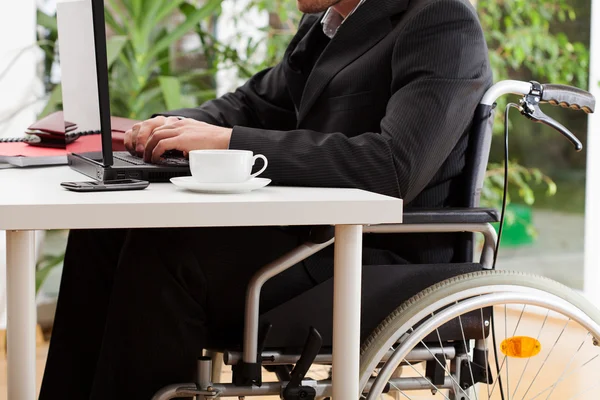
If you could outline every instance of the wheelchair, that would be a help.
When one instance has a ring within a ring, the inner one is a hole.
[[[593,113],[596,101],[590,93],[568,86],[516,81],[502,81],[490,88],[477,107],[468,140],[464,173],[464,208],[424,209],[405,209],[403,224],[365,226],[364,234],[445,232],[463,235],[462,262],[442,264],[364,266],[362,273],[360,384],[361,398],[475,400],[482,399],[564,399],[591,398],[600,385],[597,372],[600,368],[600,311],[577,292],[549,279],[532,275],[495,269],[498,238],[492,223],[500,222],[500,212],[478,207],[488,160],[496,102],[499,97],[508,94],[520,95],[519,105],[511,104],[530,120],[548,125],[563,134],[579,151],[583,146],[571,132],[541,111],[540,104],[547,103]],[[248,287],[243,348],[239,349],[208,349],[199,357],[195,382],[168,385],[155,393],[154,400],[190,397],[200,400],[230,397],[277,396],[286,400],[328,399],[332,396],[332,383],[328,368],[334,368],[331,351],[333,296],[331,279],[265,313],[259,313],[258,301],[262,284],[271,277],[301,260],[332,244],[334,240],[330,227],[315,227],[305,245],[265,267],[255,275]],[[479,262],[474,262],[474,233],[481,233],[484,239]],[[220,372],[223,364],[233,366],[232,383],[220,383]],[[262,382],[265,369],[275,373],[278,379],[272,382]],[[321,366],[321,378],[309,378],[315,366]]]

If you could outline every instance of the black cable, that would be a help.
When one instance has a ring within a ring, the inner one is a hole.
[[[495,269],[497,260],[498,253],[501,241],[504,222],[507,199],[508,181],[508,164],[509,160],[508,153],[508,132],[509,128],[508,123],[509,112],[511,108],[515,108],[520,110],[520,106],[514,103],[509,103],[505,110],[505,116],[504,143],[504,178],[503,197],[502,204],[500,221],[499,225],[498,236],[494,254],[492,269]]]
[[[67,132],[65,135],[65,136],[70,137],[76,137],[92,135],[101,134],[101,131],[99,130],[89,130],[87,131],[71,132]]]
[[[37,138],[40,135],[36,134],[30,134],[20,137],[0,138],[0,143],[11,143],[20,142],[31,143],[35,144],[38,143]],[[85,136],[101,134],[101,131],[97,130],[88,130],[90,131],[70,132],[64,133],[65,139],[76,139],[81,136]],[[58,133],[54,138],[59,135]]]
[[[509,112],[512,107],[521,110],[519,106],[513,103],[509,103],[505,110],[505,123],[504,136],[504,179],[503,196],[501,214],[499,225],[497,242],[494,254],[492,269],[495,269],[499,249],[501,240],[506,208],[508,183],[508,163],[509,159],[508,154],[508,134]],[[492,328],[492,335],[494,350],[495,361],[497,372],[499,388],[500,388],[501,400],[505,399],[501,376],[497,350],[497,344],[495,332],[495,324]],[[491,312],[491,320],[494,321],[494,311],[492,307]]]

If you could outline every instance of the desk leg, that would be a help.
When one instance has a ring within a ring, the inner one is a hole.
[[[36,396],[36,372],[35,368],[36,350],[35,328],[36,323],[35,288],[35,231],[6,231],[7,251],[7,357],[8,399],[34,400]]]
[[[332,370],[333,400],[359,400],[359,365],[360,343],[360,326],[362,243],[362,225],[341,225],[335,228],[334,292],[333,325],[333,363]]]

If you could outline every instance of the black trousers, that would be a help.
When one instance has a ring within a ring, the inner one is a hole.
[[[168,384],[194,381],[195,360],[203,348],[242,344],[242,338],[246,287],[253,274],[263,266],[296,247],[303,241],[302,231],[272,227],[247,228],[140,229],[134,230],[77,230],[70,233],[53,331],[40,396],[41,400],[88,400],[149,400],[158,389]],[[261,292],[261,311],[266,311],[304,292],[332,275],[333,250],[331,246],[268,281]],[[393,264],[407,262],[388,250],[363,248],[363,264]]]
[[[88,230],[72,231],[69,238],[54,327],[40,395],[41,400],[76,399],[149,399],[161,386],[179,382],[192,382],[195,360],[204,347],[226,343],[241,343],[246,285],[257,269],[300,244],[299,237],[280,228],[259,228],[162,229],[126,230]],[[313,287],[315,283],[301,263],[267,282],[261,297],[261,309],[267,310]]]

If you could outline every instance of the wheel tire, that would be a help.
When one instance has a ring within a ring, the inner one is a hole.
[[[600,325],[600,311],[585,298],[571,289],[559,283],[547,278],[524,273],[500,270],[487,270],[462,275],[440,282],[420,292],[402,304],[383,321],[364,342],[360,350],[361,360],[360,367],[361,391],[373,371],[372,364],[376,365],[381,360],[380,351],[395,335],[397,341],[404,333],[399,331],[417,312],[438,302],[451,295],[470,289],[486,286],[515,286],[540,290],[561,297],[583,312],[597,324]]]

